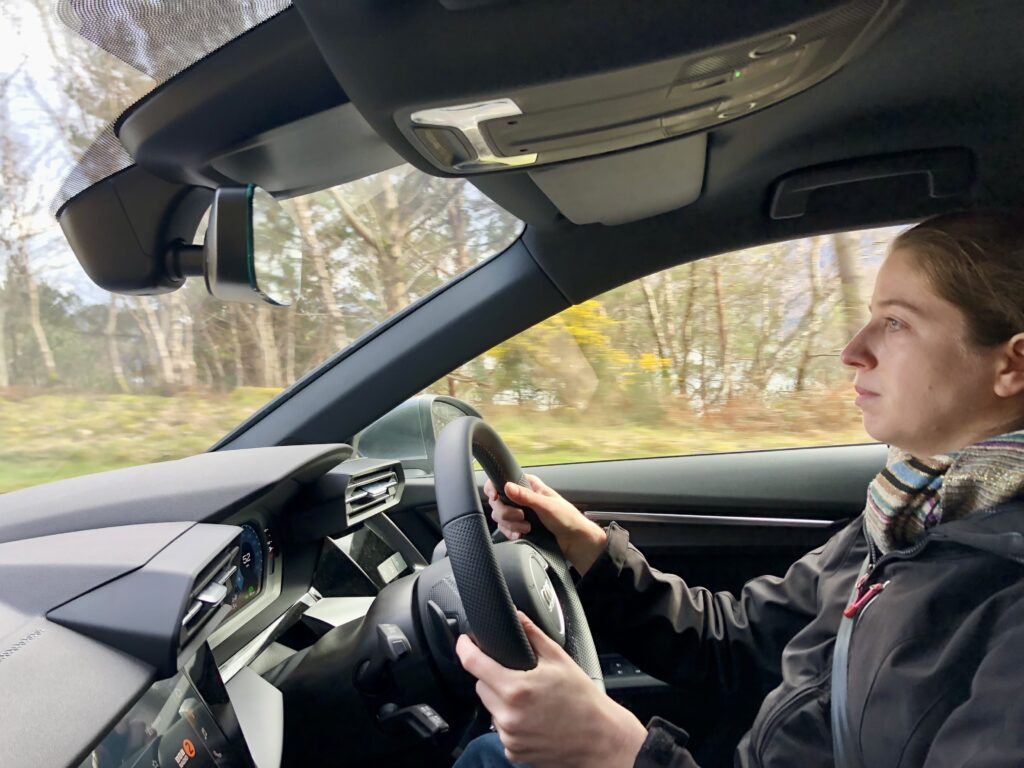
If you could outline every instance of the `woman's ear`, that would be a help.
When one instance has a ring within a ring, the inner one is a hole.
[[[1000,397],[1014,397],[1024,392],[1024,332],[1015,335],[1003,345],[1003,352],[1000,358],[1000,366],[997,372],[994,388],[995,394]]]

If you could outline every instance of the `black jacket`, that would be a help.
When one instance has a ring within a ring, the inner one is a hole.
[[[917,546],[877,558],[865,585],[885,584],[857,613],[850,643],[848,684],[849,716],[866,767],[913,766],[971,768],[1024,765],[1024,533],[1024,504],[983,512],[929,530]],[[651,568],[617,525],[610,526],[606,550],[578,585],[593,631],[647,672],[680,688],[680,695],[717,699],[724,695],[761,705],[753,724],[736,748],[734,762],[739,768],[833,766],[830,714],[831,662],[839,622],[869,548],[860,517],[819,548],[794,563],[783,578],[763,577],[748,582],[739,597],[688,586],[679,578]],[[655,718],[635,766],[695,766],[684,744],[686,734]]]

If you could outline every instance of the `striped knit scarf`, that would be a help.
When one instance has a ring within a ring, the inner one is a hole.
[[[864,515],[868,532],[875,544],[883,553],[908,547],[918,540],[925,530],[941,523],[962,518],[977,511],[995,506],[1024,492],[1024,429],[982,440],[959,451],[919,459],[890,445],[886,466],[869,485]]]

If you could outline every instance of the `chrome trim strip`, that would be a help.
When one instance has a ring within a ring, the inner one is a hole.
[[[432,126],[449,128],[460,132],[476,154],[477,158],[457,163],[452,167],[452,171],[465,173],[499,168],[532,165],[537,161],[537,153],[526,153],[514,156],[498,155],[493,151],[480,130],[480,124],[488,120],[518,116],[523,113],[514,101],[506,98],[485,102],[457,105],[417,111],[409,117],[415,125],[422,127]]]
[[[834,525],[835,521],[823,519],[813,519],[731,516],[703,515],[668,513],[624,512],[599,511],[594,510],[585,512],[586,517],[595,522],[603,523],[616,521],[624,523],[643,523],[704,526],[762,527],[777,527],[823,529]]]

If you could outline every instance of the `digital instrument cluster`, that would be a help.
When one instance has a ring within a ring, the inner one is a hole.
[[[266,544],[263,536],[252,523],[246,523],[240,526],[242,530],[239,542],[239,557],[238,566],[233,578],[234,594],[232,601],[232,614],[261,594],[266,580]]]

